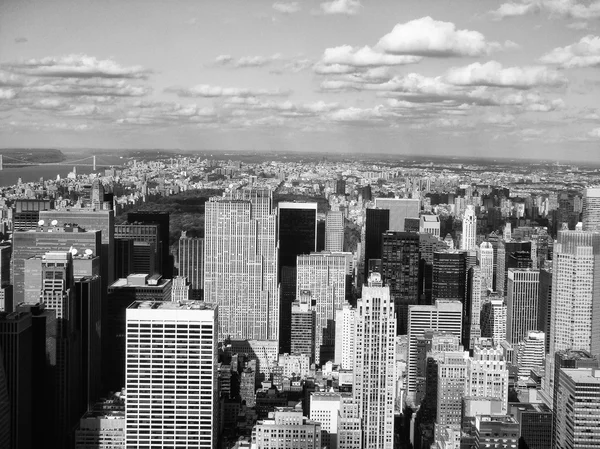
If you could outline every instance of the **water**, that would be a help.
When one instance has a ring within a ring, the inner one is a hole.
[[[36,166],[27,166],[18,168],[6,167],[0,172],[0,186],[8,186],[17,184],[18,178],[21,178],[23,182],[29,182],[38,181],[42,176],[44,180],[55,179],[59,175],[64,178],[73,170],[73,166],[67,165],[56,165],[45,164]],[[124,160],[116,156],[108,156],[102,155],[102,164],[110,163],[116,166],[124,164]],[[77,174],[88,174],[93,172],[93,166],[77,166]],[[110,167],[97,167],[96,172],[103,174],[105,169]],[[71,157],[68,154],[68,159],[76,159]]]

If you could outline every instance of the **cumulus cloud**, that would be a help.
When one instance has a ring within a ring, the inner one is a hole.
[[[280,97],[290,95],[291,91],[278,89],[251,89],[231,87],[223,87],[207,85],[198,85],[190,88],[172,87],[165,89],[165,92],[174,93],[181,97],[205,97],[209,98],[220,97],[252,97],[269,96]]]
[[[584,37],[577,43],[563,47],[556,48],[540,58],[540,62],[548,64],[556,64],[563,68],[568,68],[589,67],[600,66],[600,37],[589,35]]]
[[[17,94],[17,92],[13,89],[0,88],[0,100],[7,100],[15,98]]]
[[[494,42],[488,42],[483,34],[477,31],[457,29],[453,23],[434,20],[430,17],[424,17],[419,19],[396,25],[392,31],[381,38],[376,46],[387,53],[399,55],[414,55],[443,57],[458,56],[479,56],[487,54],[493,51],[505,48],[505,44]],[[509,43],[510,47],[515,43]]]
[[[508,2],[500,5],[498,9],[491,12],[490,14],[494,19],[499,20],[506,18],[522,16],[539,10],[539,6],[534,3],[522,3]]]
[[[299,2],[294,1],[292,2],[277,2],[273,3],[272,8],[281,13],[288,14],[292,14],[300,11],[301,9]]]
[[[357,48],[347,45],[326,49],[321,59],[320,63],[324,65],[342,65],[358,67],[390,66],[416,63],[420,61],[422,57],[410,55],[396,55],[383,53],[366,46],[361,48]]]
[[[583,20],[600,18],[600,1],[596,0],[585,1],[577,0],[523,0],[519,2],[510,2],[504,3],[497,9],[489,13],[492,17],[500,20],[506,18],[516,17],[543,11],[553,15]]]
[[[21,62],[5,63],[0,66],[4,69],[11,72],[30,76],[45,77],[61,77],[84,78],[98,77],[99,78],[120,78],[143,79],[147,78],[150,71],[140,66],[135,66],[125,67],[109,59],[105,60],[100,60],[91,56],[75,54],[61,57],[47,57],[39,59],[31,59]]]
[[[337,110],[327,116],[328,119],[339,122],[351,122],[362,121],[381,120],[386,114],[384,105],[379,105],[371,108],[364,108],[350,107]],[[387,113],[388,117],[391,114]]]
[[[567,83],[567,79],[559,72],[551,70],[544,66],[508,67],[504,68],[501,63],[494,61],[490,61],[483,64],[477,62],[464,67],[450,69],[445,76],[445,80],[451,84],[466,86],[484,86],[507,87],[519,89],[529,89],[534,87],[543,86],[554,87],[563,85]]]
[[[144,86],[140,86],[132,85],[123,80],[88,78],[79,79],[75,78],[58,78],[39,81],[31,83],[22,88],[21,92],[32,94],[41,94],[52,95],[71,96],[134,97],[145,96],[151,92],[151,88]]]
[[[335,0],[331,1],[320,3],[320,8],[322,13],[330,15],[336,14],[349,15],[356,15],[360,10],[362,6],[359,0]]]
[[[587,134],[591,137],[598,138],[600,138],[600,128],[596,128],[592,130]]]

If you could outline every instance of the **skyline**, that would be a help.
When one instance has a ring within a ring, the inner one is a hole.
[[[101,2],[90,0],[71,4],[65,0],[49,2],[11,0],[0,5],[0,134],[5,146],[32,147],[134,149],[155,148],[190,150],[320,152],[359,154],[432,155],[464,157],[565,159],[595,161],[600,135],[600,83],[596,80],[600,63],[600,2],[569,0],[524,0],[501,4],[491,1],[456,0],[450,8],[446,2],[382,1],[376,4],[351,0],[291,2],[276,1],[170,2]]]

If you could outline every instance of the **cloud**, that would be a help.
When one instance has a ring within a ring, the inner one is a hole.
[[[151,71],[139,66],[124,67],[109,59],[105,60],[99,60],[94,57],[83,55],[69,55],[62,57],[47,57],[39,59],[30,59],[23,62],[7,63],[0,65],[3,69],[14,73],[32,76],[43,77],[102,78],[119,78],[146,79]]]
[[[14,89],[10,89],[0,88],[0,100],[7,100],[12,99],[16,97],[17,93]]]
[[[600,138],[600,128],[596,128],[592,130],[587,134],[591,137],[598,138]]]
[[[600,1],[596,0],[589,0],[585,1],[575,0],[523,0],[519,2],[510,2],[502,4],[498,9],[490,12],[491,17],[500,20],[506,18],[516,17],[543,11],[553,15],[582,20],[600,18]]]
[[[238,59],[233,58],[231,55],[220,55],[215,58],[215,63],[225,66],[230,66],[238,68],[257,67],[262,67],[268,65],[281,58],[281,54],[275,54],[271,56],[245,56]]]
[[[25,37],[18,37],[14,39],[14,42],[18,44],[23,43],[27,43],[28,41],[29,40]]]
[[[485,117],[482,121],[487,124],[497,125],[502,126],[511,125],[515,125],[516,117],[510,114],[494,114]]]
[[[300,11],[301,9],[299,2],[294,1],[292,2],[277,2],[273,3],[272,8],[281,13],[288,14],[292,14]]]
[[[567,25],[565,26],[568,28],[574,30],[578,30],[578,31],[587,29],[588,27],[589,29],[589,24],[586,22],[574,22]]]
[[[497,10],[490,12],[490,14],[493,18],[497,20],[501,20],[505,18],[522,16],[539,10],[538,4],[532,3],[518,3],[510,2],[501,4]]]
[[[483,64],[477,62],[464,67],[450,69],[445,76],[445,80],[451,84],[465,86],[485,86],[506,87],[518,89],[528,89],[540,86],[554,87],[563,85],[567,83],[567,79],[561,73],[542,66],[510,67],[504,68],[501,63],[494,61],[490,61]]]
[[[302,58],[297,58],[299,59],[294,59],[288,62],[284,65],[283,69],[296,73],[307,69],[311,67],[313,63],[310,59]]]
[[[575,68],[600,66],[600,37],[589,35],[584,37],[577,43],[563,47],[556,48],[540,58],[540,62],[548,64],[556,64],[563,68]]]
[[[338,110],[331,113],[326,117],[330,120],[338,122],[349,122],[364,121],[381,120],[385,115],[385,108],[383,105],[379,105],[372,108],[364,108],[350,107]]]
[[[359,0],[335,0],[331,1],[320,3],[320,8],[323,13],[329,15],[337,14],[350,15],[356,15],[360,10],[362,6]]]
[[[438,57],[465,56],[480,56],[488,54],[493,51],[503,49],[507,45],[486,41],[485,36],[479,32],[468,30],[460,30],[451,22],[436,21],[430,17],[425,17],[396,25],[392,31],[381,38],[376,46],[387,53],[399,55],[414,55]],[[515,45],[509,42],[509,46]]]
[[[149,87],[132,85],[123,80],[105,79],[91,78],[87,79],[67,78],[62,79],[58,78],[32,82],[22,88],[21,92],[32,94],[39,94],[69,96],[97,96],[108,97],[112,96],[121,97],[134,97],[145,96],[153,90]]]
[[[215,60],[216,63],[219,64],[225,65],[230,63],[233,59],[234,58],[230,55],[223,54],[216,57]]]
[[[395,55],[383,53],[366,46],[361,48],[357,48],[347,45],[326,49],[320,61],[320,64],[327,65],[342,65],[358,67],[372,67],[385,65],[390,66],[416,63],[422,60],[422,57],[409,55]]]
[[[292,91],[277,89],[252,89],[229,87],[223,87],[207,85],[199,85],[189,88],[172,87],[165,89],[165,92],[174,93],[181,97],[204,97],[208,98],[221,97],[253,97],[268,96],[281,97],[290,95]]]

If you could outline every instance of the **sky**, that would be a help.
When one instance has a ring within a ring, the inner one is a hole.
[[[302,1],[220,0],[3,0],[0,4],[0,147],[66,148],[297,151],[330,153],[461,156],[600,161],[600,0],[416,0],[306,0]]]

